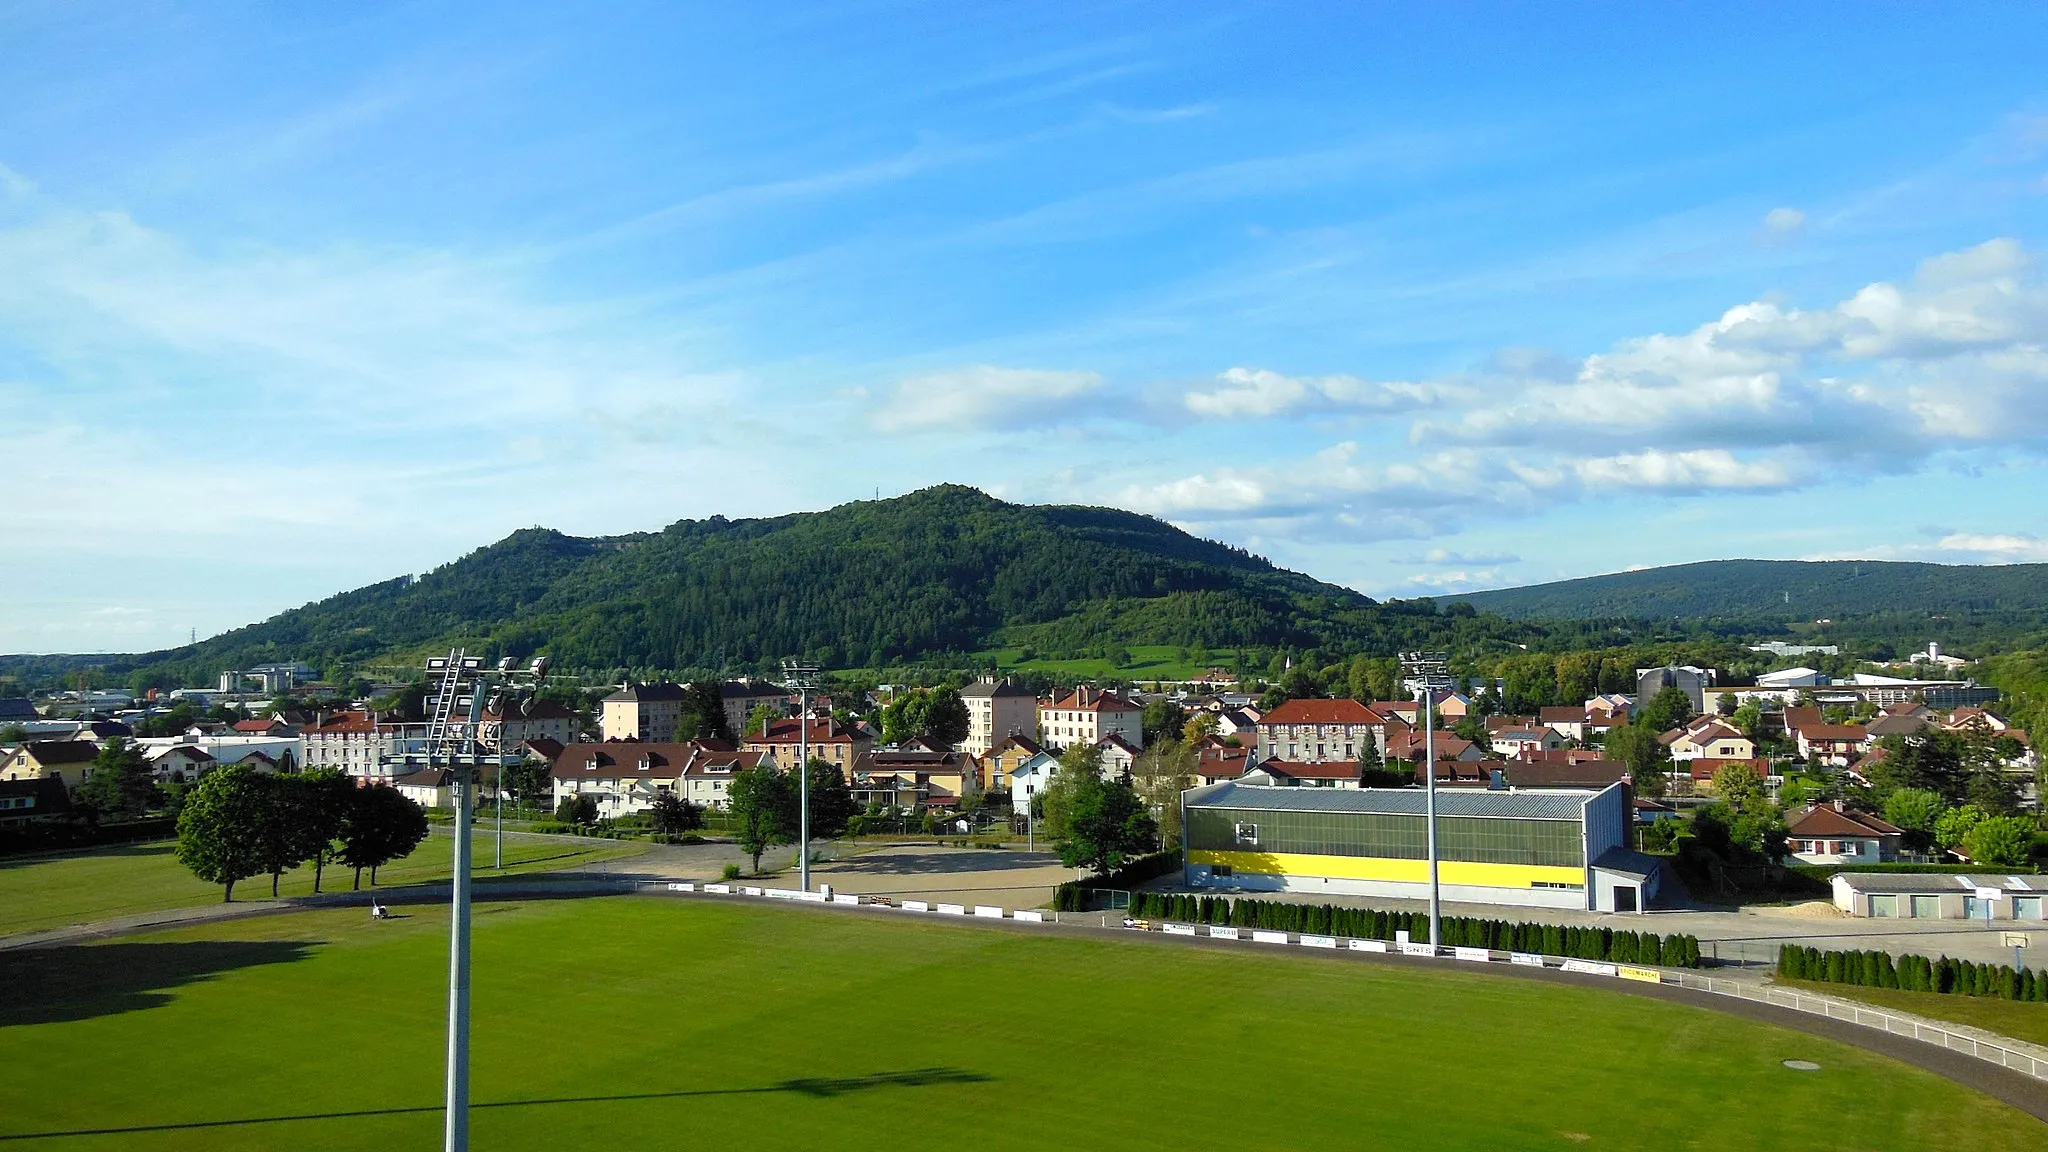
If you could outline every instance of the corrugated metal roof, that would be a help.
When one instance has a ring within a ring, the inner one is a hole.
[[[1861,892],[1934,894],[1948,892],[1969,892],[1979,887],[1994,888],[2022,892],[2048,892],[2048,876],[2034,875],[1986,875],[1883,873],[1837,873],[1836,878],[1845,882],[1852,890]]]
[[[1425,813],[1425,792],[1421,789],[1352,789],[1256,786],[1225,782],[1188,798],[1188,807],[1288,811],[1340,812],[1421,816]],[[1436,801],[1438,816],[1498,817],[1579,821],[1584,802],[1600,793],[1594,790],[1488,791],[1438,789]]]

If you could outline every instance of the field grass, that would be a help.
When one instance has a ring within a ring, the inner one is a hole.
[[[1826,1041],[1701,1010],[1604,992],[1470,973],[995,930],[866,913],[621,897],[480,905],[475,925],[474,1135],[477,1148],[998,1149],[1719,1149],[2000,1150],[2044,1147],[2048,1126],[1936,1076]],[[12,1146],[91,1149],[379,1149],[432,1147],[440,1132],[446,912],[410,907],[404,919],[374,924],[356,910],[323,910],[175,930],[111,943],[0,956],[0,1138]],[[1784,1069],[1785,1058],[1817,1060],[1817,1074]]]
[[[1987,998],[1774,978],[1777,984],[1869,1004],[1879,1008],[1907,1012],[1933,1020],[1964,1024],[2048,1047],[2048,1004],[2009,1001]]]
[[[0,936],[146,912],[218,903],[222,888],[196,880],[175,858],[173,841],[120,846],[61,856],[0,858]],[[640,854],[647,845],[631,842],[594,843],[550,837],[506,837],[506,875],[547,871]],[[388,886],[446,879],[451,873],[454,838],[438,830],[409,857],[378,870],[378,884]],[[495,876],[495,840],[489,832],[479,830],[474,837],[475,876]],[[279,891],[284,897],[312,894],[313,869],[304,867],[284,875]],[[267,874],[237,884],[236,899],[267,899],[271,891]],[[354,879],[350,869],[329,865],[323,890],[347,890]]]
[[[1229,664],[1234,657],[1229,650],[1213,654],[1209,665],[1182,659],[1183,649],[1173,646],[1132,645],[1127,647],[1132,662],[1119,666],[1101,657],[1061,660],[1038,657],[1028,660],[1021,659],[1024,649],[1016,647],[990,649],[975,654],[981,659],[994,660],[1003,671],[1036,672],[1087,679],[1144,681],[1193,679],[1203,676],[1213,667]]]

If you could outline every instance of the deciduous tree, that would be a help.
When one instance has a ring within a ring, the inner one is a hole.
[[[355,888],[360,889],[362,869],[370,868],[372,885],[376,884],[376,870],[390,861],[409,855],[429,835],[430,825],[423,807],[393,788],[383,784],[355,789],[342,823],[338,859],[355,870]]]
[[[263,871],[259,849],[266,809],[258,774],[243,766],[229,764],[205,775],[184,799],[178,822],[177,858],[202,881],[224,885],[224,902],[231,901],[234,884]]]
[[[790,779],[769,763],[736,772],[727,791],[729,811],[735,826],[735,843],[752,857],[754,872],[759,873],[761,857],[770,846],[789,843],[794,839],[795,819],[795,796]]]
[[[1100,876],[1111,872],[1128,858],[1151,850],[1157,842],[1159,829],[1132,787],[1118,782],[1105,782],[1098,778],[1080,780],[1067,821],[1066,835],[1057,843],[1062,861],[1069,867],[1087,867]]]
[[[85,780],[78,786],[76,798],[96,818],[126,819],[141,815],[158,802],[157,789],[151,768],[139,749],[121,737],[112,737],[99,751]]]

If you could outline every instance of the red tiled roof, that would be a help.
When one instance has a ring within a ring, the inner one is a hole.
[[[1875,836],[1899,834],[1901,830],[1873,815],[1851,809],[1838,809],[1832,805],[1820,805],[1809,808],[1790,822],[1787,834],[1792,837],[1835,836]]]
[[[1312,762],[1297,762],[1274,759],[1260,763],[1259,768],[1280,777],[1303,779],[1359,780],[1360,770],[1356,761]]]
[[[1345,698],[1341,699],[1308,699],[1288,700],[1264,715],[1259,722],[1261,726],[1270,725],[1326,725],[1330,724],[1371,725],[1383,723],[1384,719],[1379,712],[1356,700]]]

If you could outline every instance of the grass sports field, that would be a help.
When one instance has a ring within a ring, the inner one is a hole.
[[[164,841],[55,856],[0,858],[0,936],[140,913],[218,903],[222,888],[198,880],[176,859],[174,842]],[[507,836],[505,875],[554,870],[639,854],[646,845],[631,842],[595,843],[549,837]],[[453,837],[438,829],[410,856],[378,870],[379,885],[390,886],[446,879],[451,873]],[[477,877],[495,876],[495,840],[488,831],[478,831],[473,840]],[[306,866],[284,875],[279,891],[285,897],[312,893],[313,869]],[[266,875],[241,882],[236,888],[236,900],[269,899],[271,879]],[[346,891],[354,880],[351,869],[329,865],[323,890]]]
[[[734,1148],[739,1149],[1519,1149],[1526,1148],[2015,1150],[2048,1146],[2048,1128],[2019,1112],[1938,1077],[1829,1042],[1700,1010],[1591,990],[1467,973],[981,928],[867,913],[620,897],[480,905],[476,921],[474,1142],[486,1149]],[[403,920],[374,924],[358,909],[292,913],[0,958],[0,1141],[14,1148],[431,1148],[440,1134],[446,911],[409,907]],[[1784,1069],[1787,1057],[1818,1061],[1819,1073]]]

